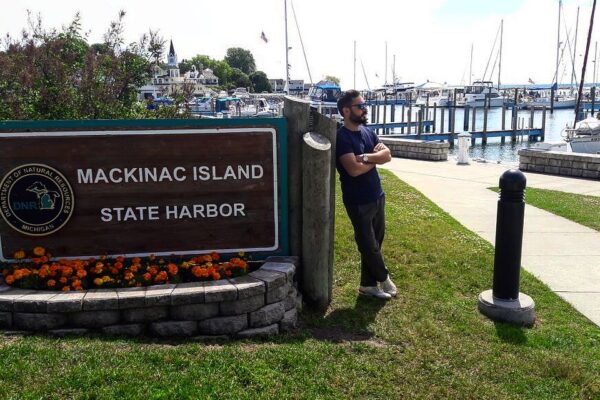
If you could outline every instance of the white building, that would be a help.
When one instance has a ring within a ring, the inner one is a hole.
[[[191,70],[180,76],[180,71],[178,65],[177,57],[172,40],[167,58],[169,63],[165,64],[152,66],[152,79],[145,85],[139,89],[139,99],[154,98],[169,95],[176,93],[188,93],[199,96],[212,92],[211,87],[218,86],[218,79],[210,68],[203,69],[194,65]]]
[[[289,80],[289,93],[297,95],[302,94],[306,94],[304,82],[303,80]],[[269,79],[270,84],[272,89],[274,93],[283,93],[285,90],[285,79]]]

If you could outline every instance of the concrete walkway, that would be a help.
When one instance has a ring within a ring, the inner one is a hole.
[[[534,275],[593,322],[600,327],[600,233],[596,231],[537,208],[527,205],[525,211],[522,263],[523,268]],[[465,226],[494,245],[495,239],[495,230],[498,194],[486,189],[498,185],[499,178],[504,171],[516,165],[471,162],[471,165],[457,165],[455,159],[445,162],[432,162],[395,158],[384,167],[421,192]],[[590,195],[600,196],[600,181],[596,181],[529,173],[525,173],[528,187],[548,189]]]

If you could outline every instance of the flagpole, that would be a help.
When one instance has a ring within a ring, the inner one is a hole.
[[[289,95],[289,56],[288,35],[287,12],[287,0],[284,0],[284,5],[285,33],[285,44],[286,48],[285,52],[286,56],[285,77],[285,81],[286,83],[284,89],[287,95],[288,93]]]
[[[354,42],[354,54],[353,75],[353,88],[356,89],[356,39]]]

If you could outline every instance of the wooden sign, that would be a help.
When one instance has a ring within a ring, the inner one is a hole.
[[[55,257],[78,257],[104,255],[147,255],[194,254],[213,250],[225,253],[241,251],[274,251],[280,248],[280,211],[278,185],[278,136],[275,127],[249,127],[189,129],[30,132],[0,133],[0,259],[9,261],[16,250],[43,246],[51,250]]]

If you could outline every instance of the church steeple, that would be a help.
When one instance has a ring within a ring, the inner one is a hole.
[[[174,47],[172,40],[170,42],[170,47],[168,55],[168,65],[171,67],[177,67],[178,63],[177,62],[177,56],[175,52]]]

